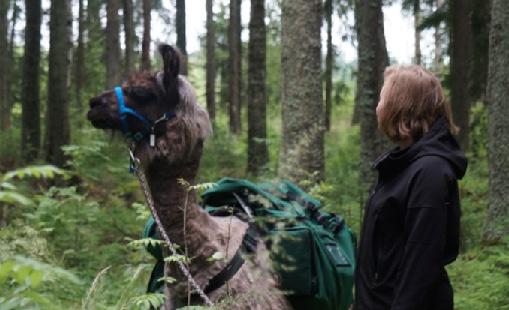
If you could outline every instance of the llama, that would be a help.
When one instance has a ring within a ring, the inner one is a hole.
[[[188,264],[189,270],[198,285],[203,289],[215,275],[222,271],[240,247],[248,225],[235,217],[214,217],[203,211],[197,204],[196,194],[179,184],[181,178],[193,185],[198,170],[204,141],[212,132],[208,114],[198,103],[193,88],[183,76],[178,75],[180,63],[178,51],[169,45],[160,45],[159,50],[163,60],[163,69],[157,73],[144,72],[133,74],[118,89],[106,91],[90,100],[90,108],[87,117],[95,128],[120,130],[135,140],[133,151],[139,162],[139,168],[145,173],[155,207],[165,230],[173,242],[186,248],[188,257],[192,258]],[[262,242],[258,242],[255,252],[226,284],[210,292],[207,296],[216,303],[226,300],[224,307],[234,309],[291,309],[288,303],[277,287],[277,281],[271,268],[267,250]],[[174,309],[179,306],[186,305],[188,301],[188,285],[185,276],[172,264],[165,264],[165,275],[177,279],[176,284],[166,284],[164,293],[166,297],[164,309]],[[210,262],[209,258],[217,252],[223,252],[227,259]],[[201,300],[192,294],[192,304],[200,304]],[[121,115],[120,109],[128,109],[135,112]],[[147,119],[154,125],[147,132]],[[119,100],[124,101],[125,107],[119,108]]]

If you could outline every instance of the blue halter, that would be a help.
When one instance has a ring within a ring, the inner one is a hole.
[[[121,87],[119,86],[114,88],[118,106],[121,128],[122,131],[126,137],[138,142],[145,138],[150,132],[150,143],[153,147],[155,137],[154,134],[154,127],[160,122],[169,120],[175,117],[175,114],[171,112],[164,113],[162,117],[155,121],[151,121],[136,111],[131,108],[126,106],[125,104],[123,92]],[[129,131],[129,125],[127,119],[128,114],[136,118],[144,124],[144,126],[142,130],[135,132]]]

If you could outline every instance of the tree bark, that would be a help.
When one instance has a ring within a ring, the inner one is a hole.
[[[187,66],[187,61],[186,38],[186,17],[185,0],[176,0],[176,22],[177,42],[177,46],[180,50],[181,54],[181,59],[180,74],[187,75],[188,71]]]
[[[0,130],[7,130],[10,126],[10,119],[8,114],[9,110],[8,108],[9,104],[8,85],[9,87],[8,78],[8,71],[4,69],[9,68],[8,41],[8,22],[7,15],[9,7],[9,0],[0,0],[0,68],[4,68],[0,70]]]
[[[119,9],[117,0],[107,0],[107,18],[105,42],[106,48],[105,52],[106,58],[106,80],[107,88],[112,88],[119,82],[120,76],[120,45],[119,36],[120,28],[118,12]]]
[[[143,0],[143,30],[144,28],[143,35],[142,43],[141,66],[141,70],[150,70],[151,65],[150,62],[150,57],[151,27],[151,11],[152,9],[151,0]]]
[[[229,117],[230,117],[229,121],[230,131],[235,134],[240,134],[241,130],[241,85],[242,81],[241,50],[241,4],[242,0],[232,0],[230,3],[230,17],[228,33],[229,35],[229,71]]]
[[[206,104],[210,119],[213,125],[215,124],[215,113],[216,115],[215,98],[216,64],[215,59],[215,25],[213,11],[213,0],[206,0],[206,12],[207,10],[206,25],[207,30],[206,39]]]
[[[85,81],[88,81],[84,85],[87,93],[93,93],[95,94],[103,91],[106,84],[106,78],[104,62],[105,49],[104,46],[105,31],[101,25],[101,7],[105,0],[87,0],[86,24],[87,32],[85,55],[85,59],[88,60],[84,63],[85,69]]]
[[[265,13],[265,0],[251,0],[251,16],[249,26],[248,68],[248,172],[254,175],[258,175],[263,166],[267,164],[268,160],[267,138],[266,127],[266,107],[267,103],[266,88],[266,36]]]
[[[10,128],[12,124],[11,121],[12,109],[17,99],[15,95],[15,88],[18,83],[18,79],[12,78],[13,76],[16,65],[16,60],[14,52],[15,46],[15,40],[16,26],[20,11],[20,7],[16,4],[17,0],[12,0],[12,7],[11,24],[8,54],[8,65],[6,69],[7,71],[7,92],[6,96],[8,99],[6,108],[6,112],[3,116],[6,118],[4,122],[7,125],[6,128]]]
[[[473,53],[471,67],[471,97],[473,103],[478,100],[485,101],[488,70],[489,64],[489,42],[490,20],[490,4],[491,0],[473,0],[472,19],[472,45]]]
[[[509,234],[509,181],[507,177],[509,173],[509,106],[508,102],[509,94],[509,42],[509,2],[504,0],[493,0],[491,12],[491,26],[489,46],[488,101],[488,130],[489,186],[489,205],[485,222],[483,236],[484,241],[490,243],[498,241]]]
[[[21,98],[22,106],[22,124],[21,145],[22,155],[25,162],[32,162],[37,158],[40,147],[40,138],[41,134],[40,123],[40,85],[39,81],[40,65],[41,14],[41,0],[25,0],[25,39],[23,65]]]
[[[332,41],[332,21],[333,7],[332,0],[326,0],[324,9],[325,17],[327,25],[327,50],[325,62],[325,127],[328,132],[330,129],[330,123],[332,107],[332,74],[334,59],[334,53]]]
[[[421,24],[420,0],[414,0],[413,6],[414,22],[414,29],[415,47],[414,58],[415,64],[420,65],[421,65],[422,61],[421,48],[421,31],[419,30],[420,22]]]
[[[389,62],[386,46],[384,32],[384,26],[382,6],[382,0],[371,1],[355,0],[355,13],[358,42],[358,67],[356,105],[358,109],[360,128],[361,145],[360,146],[361,152],[360,156],[361,162],[361,181],[365,189],[373,185],[375,181],[375,174],[371,166],[372,162],[387,149],[388,145],[387,139],[383,135],[378,129],[376,110],[380,91],[383,84],[383,73]]]
[[[83,107],[82,102],[82,93],[85,82],[85,45],[84,41],[85,23],[85,13],[84,4],[83,0],[78,0],[78,34],[76,54],[75,61],[75,81],[76,103],[78,111],[82,111]]]
[[[281,35],[282,97],[282,145],[279,158],[279,176],[297,182],[306,181],[317,182],[323,179],[324,171],[324,123],[323,92],[321,76],[321,43],[320,34],[322,18],[322,9],[321,0],[283,0],[281,6],[282,18]]]
[[[72,20],[70,2],[66,0],[51,0],[50,27],[49,69],[48,84],[48,98],[46,116],[46,129],[45,140],[46,158],[48,162],[60,166],[64,166],[66,160],[61,147],[70,143],[70,133],[68,113],[68,104],[69,74],[71,43],[71,38]]]
[[[434,73],[439,75],[442,64],[442,52],[443,38],[442,40],[443,35],[440,24],[435,27],[434,38],[435,49],[434,50],[434,60],[433,69]],[[444,4],[444,0],[436,0],[437,10],[441,8]]]
[[[451,102],[454,120],[460,129],[458,136],[458,141],[463,150],[468,150],[470,104],[471,100],[469,92],[470,80],[470,65],[472,58],[471,23],[472,5],[471,0],[451,0],[449,9],[451,21],[451,49],[450,78]]]
[[[125,44],[125,75],[128,76],[133,72],[134,68],[134,42],[135,34],[134,30],[133,7],[133,0],[123,0],[123,14],[124,22]]]

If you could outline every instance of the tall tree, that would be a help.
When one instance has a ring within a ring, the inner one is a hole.
[[[434,43],[435,47],[434,52],[433,71],[438,74],[440,71],[441,66],[442,62],[442,56],[443,36],[442,29],[440,21],[435,27],[434,38]],[[445,3],[444,0],[436,0],[436,7],[437,11],[442,9]]]
[[[268,152],[266,140],[267,135],[266,131],[266,107],[267,103],[266,88],[266,35],[265,12],[265,0],[251,0],[251,14],[249,27],[248,66],[248,172],[257,175],[259,171],[268,161]]]
[[[186,38],[186,15],[185,0],[176,0],[176,22],[177,42],[177,46],[180,50],[181,54],[181,60],[180,73],[187,76],[187,61]]]
[[[206,39],[206,104],[209,116],[213,124],[215,123],[215,116],[216,112],[215,101],[215,87],[216,73],[215,50],[215,44],[216,46],[215,37],[215,26],[213,10],[213,0],[206,0],[206,32],[207,30]]]
[[[361,143],[360,147],[361,151],[361,179],[365,188],[374,184],[375,178],[374,172],[371,168],[371,163],[381,154],[387,149],[387,141],[380,132],[377,125],[376,110],[380,91],[383,84],[383,74],[385,67],[389,64],[385,40],[383,22],[382,0],[371,1],[355,0],[355,14],[358,43],[358,67],[362,69],[358,71],[357,84],[356,104],[358,108],[360,127]]]
[[[133,5],[133,0],[123,0],[123,14],[124,22],[125,44],[125,72],[127,76],[134,70],[134,41],[135,35],[134,28]]]
[[[450,75],[451,102],[454,121],[460,128],[460,132],[458,136],[458,141],[464,150],[468,149],[469,122],[469,115],[471,98],[469,94],[470,78],[470,66],[472,58],[471,22],[472,6],[472,0],[450,0],[449,6],[451,39],[450,48],[451,52]]]
[[[66,0],[51,0],[50,25],[50,36],[48,82],[48,97],[46,115],[46,122],[45,145],[47,161],[58,166],[63,166],[65,163],[65,158],[61,147],[70,142],[70,134],[68,108],[68,89],[71,41],[72,20],[70,2]]]
[[[330,130],[330,123],[332,107],[332,73],[334,58],[334,52],[332,40],[332,24],[333,4],[333,0],[326,0],[324,6],[324,13],[327,25],[327,49],[325,61],[325,126],[327,131]]]
[[[242,0],[230,0],[230,16],[228,33],[229,53],[229,121],[230,131],[235,134],[240,134],[241,130],[241,84],[242,80],[241,49],[241,4]]]
[[[0,68],[2,68],[0,71],[0,130],[6,130],[10,125],[9,119],[7,113],[9,113],[9,108],[8,81],[8,71],[4,69],[9,67],[8,42],[8,22],[7,15],[9,7],[9,0],[0,0]]]
[[[490,20],[490,7],[491,0],[473,0],[472,19],[472,54],[473,52],[471,67],[471,89],[472,102],[485,99],[489,62],[489,42]]]
[[[421,32],[419,27],[420,25],[421,19],[420,17],[421,15],[420,0],[413,0],[413,4],[414,26],[414,33],[415,45],[414,60],[415,64],[416,64],[420,65],[422,61],[421,48]]]
[[[89,92],[94,93],[98,93],[103,90],[106,83],[106,77],[104,65],[104,53],[104,39],[105,33],[101,25],[101,8],[104,3],[104,0],[87,0],[87,15],[86,19],[87,37],[85,53],[85,59],[87,60],[85,63],[85,81],[88,82],[84,85]]]
[[[141,65],[141,70],[150,70],[151,65],[150,64],[150,53],[151,31],[151,15],[152,5],[151,0],[143,0],[143,37],[142,42]]]
[[[120,74],[120,43],[119,36],[120,28],[118,12],[119,9],[117,0],[108,0],[106,9],[107,11],[107,17],[105,42],[106,48],[105,52],[106,72],[106,83],[108,88],[111,88],[119,82]]]
[[[321,76],[321,41],[320,36],[322,17],[322,9],[321,0],[283,0],[281,4],[282,13],[281,22],[281,38],[282,98],[282,145],[279,158],[279,176],[298,182],[303,180],[318,181],[323,178],[324,170],[324,123],[323,92]]]
[[[37,158],[40,147],[40,138],[41,134],[40,123],[40,86],[39,82],[40,62],[41,16],[41,0],[25,0],[25,9],[26,13],[25,24],[25,39],[23,65],[21,101],[22,103],[22,120],[21,149],[25,162],[31,162]]]
[[[86,26],[85,21],[85,15],[84,0],[78,0],[78,33],[76,53],[75,62],[75,82],[76,102],[77,106],[80,111],[82,110],[82,93],[85,82],[85,49],[84,34]]]
[[[488,96],[488,115],[489,187],[489,205],[485,222],[483,238],[486,242],[495,242],[509,234],[509,181],[507,177],[509,173],[509,106],[507,98],[509,98],[509,46],[509,2],[505,0],[493,0],[491,12],[491,28],[489,42],[489,51]]]

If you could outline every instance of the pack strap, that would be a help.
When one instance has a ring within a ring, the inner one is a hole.
[[[245,261],[242,256],[242,252],[249,253],[253,253],[256,251],[258,239],[258,234],[256,228],[251,223],[243,237],[242,244],[236,252],[234,256],[223,270],[210,279],[208,285],[204,288],[204,293],[208,294],[221,287],[233,277],[243,265]]]

